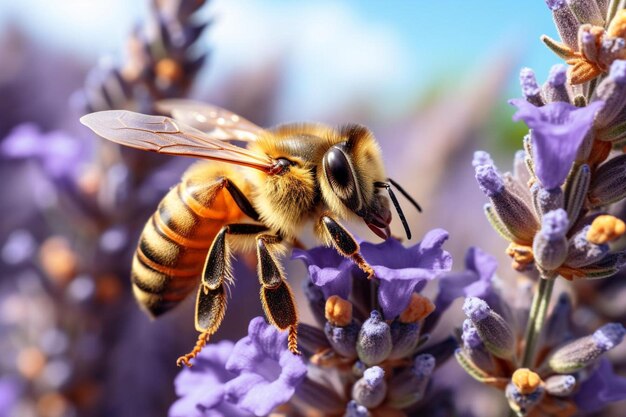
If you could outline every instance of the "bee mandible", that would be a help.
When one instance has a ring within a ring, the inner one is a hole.
[[[322,124],[303,123],[285,124],[272,129],[264,129],[231,112],[218,107],[185,100],[167,100],[159,103],[159,110],[173,117],[147,115],[121,110],[102,111],[83,116],[80,121],[101,137],[126,146],[160,153],[193,157],[202,159],[189,167],[178,184],[169,191],[144,227],[133,259],[131,277],[133,292],[140,305],[154,318],[174,307],[198,286],[195,310],[195,328],[200,333],[193,351],[177,359],[177,365],[189,364],[220,326],[226,310],[228,285],[233,283],[231,260],[233,252],[256,251],[261,302],[268,321],[281,330],[288,330],[288,348],[298,355],[297,338],[298,315],[292,291],[286,280],[279,258],[294,244],[306,223],[312,223],[315,236],[326,245],[334,247],[340,254],[350,259],[371,278],[375,273],[361,255],[357,241],[339,221],[360,218],[377,235],[383,239],[390,237],[391,214],[387,194],[391,200],[410,240],[410,229],[391,186],[395,187],[421,212],[420,207],[396,182],[386,177],[380,148],[372,133],[365,126],[350,124],[336,129]],[[237,146],[229,141],[245,142],[246,146]]]

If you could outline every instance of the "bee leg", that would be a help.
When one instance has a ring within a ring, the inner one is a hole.
[[[261,285],[260,296],[265,314],[271,324],[282,330],[288,329],[288,347],[291,352],[297,355],[301,354],[297,346],[297,330],[298,318],[293,294],[288,282],[284,279],[282,270],[277,261],[275,256],[276,248],[272,246],[282,240],[280,236],[263,234],[257,237],[258,274]]]
[[[253,206],[249,200],[239,188],[231,181],[227,178],[223,178],[224,185],[236,204],[243,213],[255,221],[259,221],[260,216]]]
[[[340,254],[353,260],[361,270],[362,270],[368,275],[368,279],[371,279],[374,275],[374,271],[370,265],[365,260],[360,253],[360,249],[359,245],[354,238],[345,228],[332,218],[327,215],[323,215],[320,220],[322,226],[334,247]]]
[[[201,282],[198,290],[195,309],[195,328],[200,332],[196,344],[191,352],[177,359],[177,365],[191,366],[189,361],[195,357],[207,343],[210,336],[216,332],[222,322],[226,309],[226,285],[232,281],[232,270],[230,262],[230,251],[226,238],[226,234],[241,235],[255,235],[267,230],[266,226],[254,224],[231,224],[223,227],[213,240],[203,269]]]

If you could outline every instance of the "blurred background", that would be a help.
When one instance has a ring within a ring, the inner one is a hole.
[[[163,416],[174,398],[175,359],[195,343],[192,299],[159,320],[151,322],[132,300],[128,279],[130,262],[141,228],[167,190],[177,182],[190,160],[152,155],[105,143],[77,122],[88,111],[121,108],[150,112],[156,99],[171,97],[190,97],[225,107],[264,127],[291,121],[318,121],[333,124],[356,122],[369,126],[381,143],[389,175],[402,184],[425,208],[421,216],[407,209],[416,244],[425,230],[441,226],[451,233],[447,248],[453,254],[457,271],[469,246],[479,246],[501,258],[500,276],[512,278],[502,242],[481,213],[485,199],[474,182],[471,155],[476,148],[490,151],[503,171],[510,168],[514,151],[520,147],[525,126],[511,122],[512,111],[505,100],[520,96],[517,75],[522,65],[534,68],[541,83],[557,59],[538,41],[541,34],[557,37],[545,2],[457,1],[420,2],[392,1],[285,1],[218,0],[209,2],[181,0],[66,0],[59,2],[26,0],[0,3],[0,294],[0,416]],[[244,263],[237,265],[237,283],[225,322],[215,338],[241,338],[250,319],[261,313],[256,279]],[[499,411],[487,402],[474,401],[475,390],[462,389],[458,404],[482,416]],[[300,298],[305,270],[302,265],[286,260],[290,278]],[[360,237],[376,242],[377,238],[361,225],[349,226]],[[465,387],[474,386],[468,377],[459,377]],[[398,221],[393,233],[403,235]],[[502,401],[495,389],[492,401]],[[308,246],[316,243],[305,235]]]

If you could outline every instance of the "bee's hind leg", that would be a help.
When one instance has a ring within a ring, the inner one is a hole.
[[[277,250],[275,244],[278,244],[282,240],[280,236],[266,234],[257,235],[257,250],[259,279],[262,286],[260,294],[264,311],[270,323],[281,330],[288,329],[288,347],[291,352],[298,355],[302,353],[297,349],[297,331],[298,317],[293,294],[291,289],[284,277],[280,264],[276,261],[275,254]]]
[[[359,245],[351,234],[344,227],[331,217],[326,214],[321,216],[319,223],[329,240],[337,251],[342,255],[353,260],[361,270],[362,270],[368,275],[368,279],[374,278],[374,271],[361,255]]]
[[[177,365],[191,366],[190,360],[195,358],[208,341],[210,336],[216,332],[222,322],[226,309],[226,285],[232,281],[231,252],[225,235],[256,235],[267,230],[265,226],[258,224],[231,224],[222,227],[214,239],[208,253],[203,270],[201,281],[197,295],[195,311],[195,328],[200,332],[196,344],[191,352],[178,358]]]

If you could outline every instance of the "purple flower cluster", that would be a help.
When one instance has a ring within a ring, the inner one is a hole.
[[[623,23],[626,19],[626,11],[594,1],[582,0],[577,2],[547,1],[564,44],[544,37],[544,42],[572,66],[554,65],[544,85],[539,86],[532,70],[525,68],[520,74],[523,98],[509,101],[518,109],[512,119],[525,122],[529,129],[523,144],[525,148],[516,154],[513,173],[500,173],[487,153],[476,152],[473,163],[479,187],[489,199],[484,211],[493,227],[510,243],[506,251],[512,259],[512,268],[532,277],[536,282],[527,320],[515,320],[526,315],[509,307],[491,290],[484,296],[466,298],[463,308],[467,318],[463,324],[462,347],[456,353],[459,364],[477,380],[503,390],[511,409],[519,416],[567,416],[600,409],[610,402],[625,399],[624,379],[614,375],[603,354],[622,342],[626,331],[620,323],[606,323],[585,336],[580,337],[582,327],[574,325],[573,305],[564,293],[548,315],[554,281],[559,276],[572,280],[608,278],[616,274],[623,265],[626,253],[620,239],[626,231],[626,223],[611,214],[609,205],[626,199],[625,157],[611,153],[612,149],[623,149],[626,98]]]
[[[448,236],[444,230],[432,230],[416,245],[407,249],[393,238],[377,245],[362,242],[361,249],[364,258],[374,268],[375,278],[370,281],[351,261],[347,261],[330,248],[315,248],[308,251],[295,250],[293,257],[306,262],[310,276],[306,290],[314,316],[323,328],[301,323],[299,327],[300,343],[305,357],[296,357],[287,350],[286,337],[257,317],[250,323],[249,335],[232,346],[226,342],[211,346],[198,357],[197,366],[182,371],[176,382],[177,392],[181,397],[170,410],[170,417],[201,415],[209,409],[218,415],[227,407],[237,406],[237,411],[262,416],[273,410],[285,412],[289,415],[308,415],[306,410],[316,410],[328,415],[365,416],[395,415],[400,409],[409,417],[438,406],[429,402],[430,381],[435,368],[451,355],[456,344],[452,337],[436,343],[426,343],[430,335],[425,329],[434,327],[439,316],[430,316],[436,305],[418,293],[427,282],[450,269],[452,260],[442,246]],[[453,300],[463,294],[463,287],[469,287],[481,279],[477,276],[462,281],[441,285],[439,298],[441,309],[445,310]],[[207,381],[198,385],[197,380]]]
[[[609,120],[604,116],[616,110],[609,107],[619,99],[614,96],[622,94],[615,89],[601,97],[596,97],[586,106],[578,107],[568,102],[548,100],[570,96],[549,93],[551,88],[556,88],[554,79],[565,82],[555,74],[564,73],[564,68],[558,65],[540,93],[530,86],[536,84],[531,70],[522,70],[522,89],[526,98],[510,101],[518,109],[513,119],[524,121],[531,130],[524,140],[525,149],[516,155],[513,173],[500,173],[483,151],[476,154],[474,164],[478,184],[490,201],[485,210],[494,228],[511,243],[506,251],[513,259],[513,267],[519,271],[535,270],[546,279],[561,275],[567,279],[602,278],[614,275],[622,265],[623,254],[621,250],[610,247],[610,242],[619,238],[624,232],[623,222],[608,215],[605,209],[607,204],[624,199],[626,192],[621,190],[626,181],[617,179],[625,159],[617,156],[604,162],[612,144],[600,136],[598,119]],[[611,74],[621,73],[626,61],[616,61]],[[598,90],[609,88],[605,84],[614,83],[615,77],[610,76],[599,85]],[[623,93],[626,102],[626,89]]]
[[[172,405],[169,413],[170,417],[231,416],[265,416],[278,406],[288,401],[306,376],[307,368],[302,358],[291,353],[287,348],[287,333],[281,333],[273,326],[266,323],[263,317],[257,317],[250,322],[247,336],[234,344],[228,341],[208,345],[194,360],[194,366],[183,370],[175,380],[176,392],[181,398]]]
[[[590,335],[578,337],[580,331],[572,326],[574,309],[568,296],[563,292],[546,322],[546,334],[539,348],[540,356],[528,367],[522,364],[524,340],[520,338],[525,323],[515,320],[523,315],[507,305],[498,293],[490,292],[489,296],[497,303],[490,305],[481,298],[471,297],[465,299],[463,309],[467,317],[462,326],[461,347],[456,353],[457,362],[475,379],[487,385],[503,390],[511,408],[519,415],[540,416],[571,416],[577,413],[597,411],[612,402],[626,400],[626,379],[614,374],[611,364],[603,355],[623,341],[626,330],[620,323],[607,323]]]

